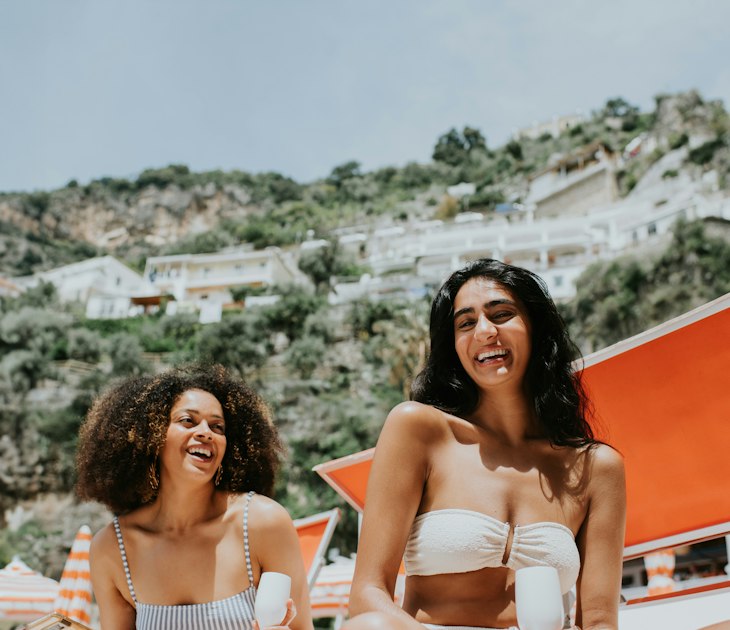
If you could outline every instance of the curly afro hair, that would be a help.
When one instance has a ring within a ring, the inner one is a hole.
[[[243,381],[229,375],[223,366],[194,365],[170,370],[158,375],[135,377],[122,381],[96,399],[81,426],[76,460],[78,477],[76,490],[81,499],[99,501],[117,514],[127,513],[154,500],[157,495],[157,485],[149,471],[157,465],[157,456],[165,441],[172,406],[182,393],[191,389],[199,389],[214,395],[222,406],[225,418],[227,446],[222,465],[223,471],[217,488],[234,493],[241,493],[251,490],[271,497],[283,448],[269,410],[262,398]]]

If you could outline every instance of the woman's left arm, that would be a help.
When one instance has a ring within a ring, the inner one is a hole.
[[[586,516],[578,534],[577,542],[581,558],[581,569],[577,585],[576,625],[585,630],[616,630],[618,626],[618,609],[621,585],[626,512],[626,499],[624,465],[622,456],[609,446],[601,444],[587,451],[589,481],[587,498],[588,504]]]
[[[257,495],[255,499],[255,513],[249,520],[252,553],[260,567],[261,572],[272,571],[286,574],[291,577],[291,598],[294,602],[295,616],[287,625],[293,630],[313,630],[307,578],[302,558],[298,537],[292,521],[288,513],[281,505],[270,499]],[[292,616],[288,612],[287,617]]]

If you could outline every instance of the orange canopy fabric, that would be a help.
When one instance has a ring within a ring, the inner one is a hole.
[[[664,547],[721,535],[730,532],[730,494],[725,487],[730,475],[730,308],[729,294],[706,305],[641,334],[585,357],[583,374],[598,417],[597,437],[607,441],[624,455],[627,475],[627,507],[626,558]],[[374,449],[364,451],[315,466],[314,470],[359,512],[364,508],[367,480]]]
[[[295,520],[294,525],[297,532],[301,552],[307,574],[309,589],[313,586],[324,560],[324,555],[326,551],[340,517],[340,511],[337,507],[333,509],[307,517]]]
[[[730,294],[676,319],[586,358],[583,375],[598,418],[599,435],[624,455],[627,474],[627,557],[663,547],[730,532],[730,495],[725,486],[730,476],[730,311]]]
[[[339,494],[354,508],[361,513],[364,509],[367,484],[371,463],[375,449],[371,448],[354,454],[317,465],[313,469]]]

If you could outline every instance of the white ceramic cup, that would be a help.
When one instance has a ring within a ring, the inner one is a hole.
[[[546,566],[537,566],[517,569],[515,579],[515,594],[517,618],[520,630],[559,630],[563,627],[564,615],[560,585],[558,573],[555,568]]]
[[[291,579],[288,575],[276,572],[265,572],[261,574],[257,590],[254,608],[255,616],[261,629],[271,626],[280,625],[286,615],[287,602],[290,597]]]

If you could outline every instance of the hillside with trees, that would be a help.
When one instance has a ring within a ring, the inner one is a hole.
[[[48,574],[58,576],[75,531],[83,521],[96,528],[109,518],[98,506],[77,504],[72,497],[76,433],[93,397],[113,380],[195,360],[222,363],[254,384],[270,404],[289,451],[275,494],[295,518],[340,505],[344,516],[332,544],[344,553],[355,551],[356,516],[311,469],[313,465],[372,446],[389,409],[407,396],[409,384],[427,352],[429,296],[417,301],[361,301],[346,306],[330,307],[324,294],[330,275],[360,275],[362,266],[331,245],[314,255],[303,255],[299,263],[316,288],[281,288],[282,299],[273,304],[226,314],[219,323],[201,325],[193,314],[156,314],[118,320],[87,320],[78,304],[61,304],[52,286],[44,283],[17,297],[0,297],[0,563],[17,553]],[[414,218],[448,218],[466,209],[465,203],[446,196],[446,187],[464,181],[477,184],[467,209],[489,214],[503,201],[519,202],[526,194],[528,177],[562,154],[596,140],[619,151],[642,132],[657,138],[657,149],[628,162],[618,176],[622,194],[628,194],[665,152],[688,145],[682,169],[699,178],[714,172],[721,190],[730,188],[730,122],[721,104],[690,94],[657,97],[655,111],[644,114],[622,99],[613,99],[584,122],[555,137],[520,138],[493,149],[477,128],[447,130],[435,143],[432,162],[366,172],[354,161],[335,167],[327,178],[304,185],[274,173],[254,175],[238,172],[191,173],[184,165],[144,171],[135,181],[105,178],[83,185],[73,181],[60,191],[0,194],[2,275],[24,274],[103,253],[113,253],[139,269],[148,254],[213,251],[242,242],[289,247],[311,236],[327,238],[333,229],[360,224],[399,224]],[[579,280],[575,299],[559,305],[573,335],[585,353],[614,343],[730,291],[730,227],[721,220],[677,223],[671,239],[646,252],[592,265]]]

